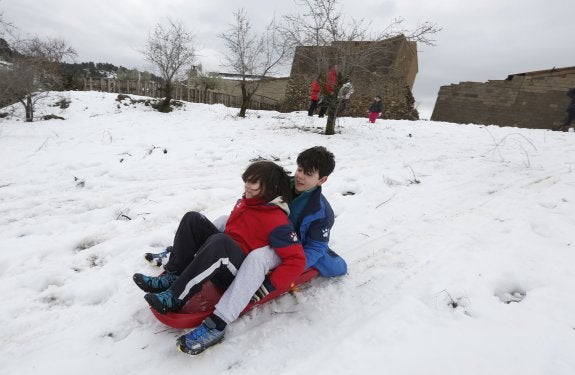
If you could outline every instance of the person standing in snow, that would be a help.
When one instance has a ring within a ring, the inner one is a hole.
[[[321,187],[335,168],[334,155],[322,146],[316,146],[303,151],[297,156],[297,169],[291,183],[294,198],[290,204],[289,218],[295,227],[303,247],[306,260],[305,269],[313,267],[318,270],[320,275],[326,277],[340,276],[347,274],[347,265],[344,259],[329,248],[329,239],[331,228],[334,223],[334,213],[329,203],[322,193]],[[268,273],[272,270],[271,276],[282,263],[278,253],[268,245],[250,252],[244,260],[229,288],[225,292],[216,305],[214,313],[201,325],[178,339],[178,346],[181,351],[190,354],[198,354],[207,348],[221,341],[220,332],[209,331],[206,327],[211,327],[210,320],[219,319],[228,324],[236,320],[250,301],[256,302],[264,298],[276,288]],[[228,218],[222,217],[215,221],[222,227]]]
[[[567,93],[567,94],[571,99],[569,104],[567,108],[567,115],[564,123],[561,130],[565,132],[567,132],[568,131],[571,124],[575,118],[575,88],[571,88]]]
[[[355,92],[349,78],[346,78],[344,83],[340,89],[337,96],[338,102],[337,115],[342,117],[345,112],[346,107],[351,95]]]
[[[329,68],[324,88],[322,91],[320,100],[319,107],[318,117],[322,118],[327,111],[331,102],[334,98],[334,91],[336,87],[338,82],[337,75],[337,65],[331,65]]]
[[[291,200],[290,179],[282,167],[270,161],[259,161],[251,164],[242,175],[244,183],[244,194],[234,207],[222,232],[204,216],[197,212],[189,212],[182,218],[174,239],[172,251],[164,273],[156,277],[148,276],[138,273],[133,275],[134,282],[147,293],[144,298],[154,309],[163,314],[181,309],[189,298],[200,290],[204,282],[210,280],[223,291],[229,287],[242,263],[250,251],[268,245],[281,260],[279,264],[268,277],[269,288],[288,290],[290,286],[304,270],[306,261],[302,246],[294,229],[288,218],[289,210],[288,205]],[[196,332],[205,345],[200,346],[200,352],[223,339],[226,322],[215,313],[203,322]],[[185,349],[192,354],[196,347]]]
[[[320,97],[320,95],[322,80],[322,76],[318,74],[318,77],[312,82],[311,87],[310,97],[310,101],[308,109],[308,116],[313,116],[314,112],[317,107]]]
[[[383,109],[383,104],[382,99],[380,95],[376,95],[368,110],[369,116],[369,122],[374,124],[376,120],[380,115]]]
[[[336,87],[338,83],[338,71],[337,73],[338,66],[336,65],[331,65],[328,70],[328,72],[326,82],[326,90],[329,95],[333,94]]]

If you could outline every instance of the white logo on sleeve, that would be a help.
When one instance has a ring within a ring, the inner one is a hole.
[[[292,239],[293,242],[298,242],[298,238],[296,233],[294,232],[293,231],[290,235]]]
[[[330,232],[329,228],[325,228],[322,230],[322,234],[324,238],[328,238],[329,236],[329,232]]]

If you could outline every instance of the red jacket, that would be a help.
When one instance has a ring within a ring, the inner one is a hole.
[[[336,85],[337,85],[337,74],[336,69],[332,67],[328,72],[326,84],[326,89],[329,94],[332,94]]]
[[[320,92],[321,88],[320,85],[317,80],[314,80],[311,85],[311,90],[310,99],[315,101],[319,100],[320,96]]]
[[[291,284],[305,269],[306,261],[303,248],[294,229],[282,207],[289,212],[287,205],[277,198],[269,203],[257,198],[247,198],[243,197],[235,205],[226,224],[225,233],[235,240],[246,254],[255,249],[268,245],[274,249],[282,262],[272,273],[269,278],[276,289],[287,290]]]

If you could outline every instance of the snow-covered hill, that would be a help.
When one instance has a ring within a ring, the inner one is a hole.
[[[0,307],[0,374],[171,374],[435,374],[570,375],[575,373],[575,134],[491,126],[380,120],[374,125],[356,117],[339,119],[336,136],[320,135],[325,120],[307,117],[305,113],[249,112],[248,119],[235,118],[236,109],[192,103],[169,114],[160,114],[141,104],[115,101],[116,95],[91,92],[54,93],[36,114],[54,114],[67,119],[24,123],[19,116],[0,120],[0,277],[3,302]],[[255,310],[230,325],[224,342],[193,358],[175,349],[175,339],[182,333],[157,323],[131,277],[134,272],[153,274],[159,271],[143,260],[143,254],[170,244],[181,215],[193,209],[213,218],[228,212],[243,190],[241,174],[252,158],[271,158],[293,172],[297,153],[313,145],[326,145],[336,156],[337,167],[324,188],[337,216],[331,246],[349,262],[349,275],[340,278],[316,280],[297,294],[288,295]],[[49,106],[63,98],[71,102],[67,109]]]

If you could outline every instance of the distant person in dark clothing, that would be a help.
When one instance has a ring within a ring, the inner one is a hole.
[[[567,97],[568,95],[571,99],[570,103],[567,108],[567,114],[566,119],[561,130],[567,132],[569,129],[574,119],[575,121],[575,88],[571,88],[567,93]]]
[[[374,96],[374,100],[371,104],[368,110],[369,116],[369,122],[374,124],[376,120],[380,115],[383,109],[383,104],[382,99],[380,95]]]

